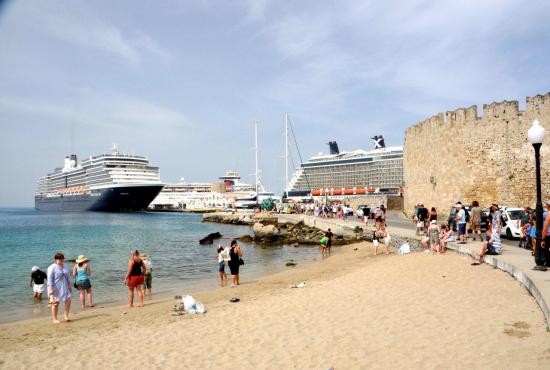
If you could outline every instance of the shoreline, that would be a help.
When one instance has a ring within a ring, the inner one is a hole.
[[[52,352],[72,363],[81,357],[73,348],[94,348],[94,354],[86,361],[86,368],[97,366],[127,367],[135,361],[135,352],[125,344],[127,340],[138,341],[140,356],[145,356],[154,368],[195,367],[224,368],[233,356],[220,344],[238,340],[243,353],[241,368],[341,368],[390,367],[397,368],[424,367],[459,367],[487,368],[491,367],[540,368],[550,363],[550,345],[541,347],[539,343],[550,343],[543,316],[532,297],[507,274],[484,265],[472,267],[466,258],[454,253],[439,255],[416,253],[403,256],[373,256],[371,244],[365,242],[341,247],[328,258],[244,283],[236,288],[226,287],[191,294],[208,309],[205,315],[171,316],[174,300],[146,301],[146,307],[129,309],[122,306],[90,310],[74,317],[72,323],[53,325],[47,317],[0,325],[3,362],[14,367],[32,367],[55,364]],[[436,356],[425,348],[435,343],[442,349]],[[409,343],[398,347],[399,356],[387,356],[389,350],[395,350],[396,343]],[[290,289],[288,285],[302,282],[308,285],[302,289]],[[240,303],[230,303],[229,298],[240,297]],[[443,350],[461,347],[461,352]],[[471,355],[483,348],[482,354]]]
[[[164,302],[173,302],[173,295],[181,295],[183,291],[187,290],[185,294],[205,294],[221,289],[219,277],[217,271],[213,271],[210,277],[199,278],[191,282],[182,283],[180,288],[175,287],[158,289],[159,293],[153,293],[153,299],[145,299],[145,305],[149,304],[156,304]],[[304,267],[319,262],[318,258],[312,259],[304,258],[296,262],[297,266],[285,266],[283,259],[279,264],[266,267],[257,267],[247,273],[246,269],[241,269],[241,280],[244,273],[245,279],[244,284],[254,283],[262,279],[294,269],[298,267]],[[72,286],[72,300],[70,316],[77,316],[83,313],[88,313],[92,311],[126,307],[127,295],[106,298],[107,302],[98,301],[94,299],[95,306],[93,309],[87,308],[83,310],[80,308],[79,297],[79,291]],[[0,326],[30,321],[50,319],[50,309],[47,305],[46,294],[40,303],[34,303],[33,307],[38,308],[44,312],[32,317],[19,316],[16,318],[11,318],[0,322]],[[229,283],[232,278],[226,265],[226,271]],[[312,248],[312,246],[306,245],[297,247],[298,248]],[[134,299],[134,304],[137,304],[137,293]],[[155,277],[153,277],[153,283],[155,283]],[[33,299],[30,296],[29,302]],[[336,246],[337,249],[342,246]],[[247,277],[252,280],[246,280]]]

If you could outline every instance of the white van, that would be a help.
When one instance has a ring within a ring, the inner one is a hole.
[[[501,221],[502,225],[501,232],[501,236],[505,236],[509,239],[517,238],[521,238],[521,219],[525,212],[522,208],[503,207],[500,209],[501,213]]]

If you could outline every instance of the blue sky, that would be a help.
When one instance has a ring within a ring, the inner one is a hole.
[[[388,145],[402,145],[405,127],[441,111],[506,99],[518,99],[524,107],[524,97],[550,92],[550,1],[268,1],[43,1],[7,1],[0,9],[0,140],[1,206],[32,206],[36,179],[62,164],[64,156],[73,149],[80,157],[107,152],[114,142],[124,151],[144,155],[161,168],[162,181],[212,181],[229,169],[238,169],[245,181],[252,182],[253,162],[253,121],[260,122],[260,165],[265,186],[279,192],[283,190],[283,113],[288,110],[304,158],[326,150],[326,142],[337,139],[341,149],[371,148],[370,135],[383,134]]]

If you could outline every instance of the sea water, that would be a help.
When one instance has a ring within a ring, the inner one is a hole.
[[[47,315],[49,311],[45,299],[40,303],[35,303],[29,286],[31,269],[35,265],[45,272],[51,263],[56,252],[61,251],[67,259],[74,259],[82,254],[91,259],[93,298],[97,306],[125,303],[127,298],[127,289],[124,282],[131,250],[136,249],[148,254],[153,265],[153,289],[154,299],[220,286],[215,256],[217,243],[228,245],[232,238],[251,233],[251,227],[206,223],[201,223],[202,216],[194,214],[141,212],[137,213],[63,212],[45,212],[27,208],[0,208],[0,322],[4,322]],[[286,261],[306,262],[317,259],[320,251],[315,247],[272,246],[263,247],[245,243],[239,243],[243,249],[245,265],[241,267],[241,282],[249,281],[262,275],[284,270]],[[217,230],[225,237],[212,245],[202,246],[197,240]],[[79,311],[79,292],[73,288],[73,311]]]

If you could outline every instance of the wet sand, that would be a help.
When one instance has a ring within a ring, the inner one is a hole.
[[[97,307],[72,316],[73,322],[54,325],[44,318],[1,325],[0,350],[2,368],[81,367],[134,368],[142,363],[150,368],[328,369],[383,368],[550,368],[550,337],[543,316],[534,300],[524,288],[508,274],[485,265],[470,266],[471,260],[456,254],[435,255],[420,253],[403,256],[373,256],[371,243],[363,243],[340,248],[329,258],[247,283],[246,268],[242,272],[242,285],[234,288],[228,287],[193,294],[209,311],[204,315],[172,317],[173,300],[147,301],[145,308]],[[307,288],[290,289],[289,284],[307,282]],[[230,297],[240,297],[240,303],[229,303]]]

